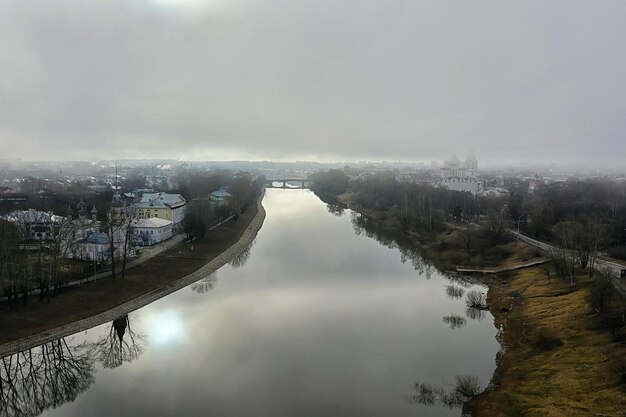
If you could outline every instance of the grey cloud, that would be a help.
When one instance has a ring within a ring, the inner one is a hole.
[[[545,160],[625,162],[626,61],[622,52],[626,31],[626,4],[616,0],[596,4],[580,1],[525,2],[335,1],[189,0],[83,1],[8,1],[0,2],[0,141],[3,155],[32,158],[161,157],[204,159],[433,159],[475,148],[483,160]]]

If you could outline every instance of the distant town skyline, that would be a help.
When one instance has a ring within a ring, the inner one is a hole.
[[[472,148],[485,165],[556,163],[612,167],[626,164],[626,58],[622,52],[626,34],[626,2],[613,0],[597,3],[564,0],[506,3],[490,0],[463,2],[321,0],[316,2],[195,0],[76,1],[32,2],[11,0],[0,2],[0,144],[2,157],[20,157],[26,160],[77,160],[150,158],[183,160],[364,161],[441,161],[453,154],[463,158]]]

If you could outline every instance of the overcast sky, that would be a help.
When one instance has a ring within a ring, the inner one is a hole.
[[[626,164],[626,0],[548,1],[288,0],[0,0],[0,158],[54,159],[165,158],[196,160],[240,159],[305,160],[393,160],[414,161],[446,158],[452,152],[462,157],[474,148],[480,161],[551,161]]]

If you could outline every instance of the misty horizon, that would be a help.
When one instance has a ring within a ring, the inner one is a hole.
[[[626,4],[615,0],[596,4],[567,1],[503,4],[495,1],[438,3],[395,1],[305,3],[207,0],[150,0],[98,3],[59,0],[55,4],[12,1],[0,3],[2,70],[0,77],[0,140],[2,158],[17,157],[26,160],[165,159],[199,161],[213,160],[334,161],[441,161],[454,154],[461,158],[474,149],[483,165],[553,163],[614,167],[626,162],[623,111],[626,106],[626,61],[621,52],[626,33]]]

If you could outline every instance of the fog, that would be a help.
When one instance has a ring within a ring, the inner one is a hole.
[[[43,159],[172,158],[190,160],[262,159],[283,160],[380,160],[427,161],[475,150],[482,160],[501,163],[512,161],[618,164],[626,162],[624,111],[626,107],[626,3],[620,0],[599,2],[577,1],[391,1],[184,0],[34,1],[2,0],[0,8],[0,157]]]

